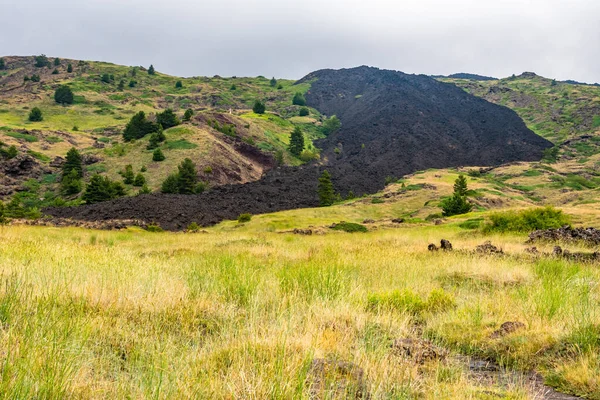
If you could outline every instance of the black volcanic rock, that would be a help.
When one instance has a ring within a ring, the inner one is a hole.
[[[515,112],[471,95],[454,85],[440,82],[425,76],[408,75],[398,72],[366,67],[349,69],[316,71],[299,82],[314,81],[306,97],[307,103],[327,115],[337,115],[342,123],[341,129],[319,144],[330,163],[330,168],[338,187],[358,193],[373,192],[381,189],[387,176],[398,177],[417,170],[467,165],[496,165],[513,161],[532,161],[541,159],[544,148],[552,147],[551,143],[529,130]]]
[[[183,229],[192,222],[204,225],[212,225],[224,219],[235,219],[241,213],[256,214],[317,205],[317,178],[324,168],[332,173],[335,189],[343,194],[351,190],[356,194],[371,193],[383,189],[386,176],[400,177],[417,170],[465,165],[495,165],[512,161],[540,160],[544,149],[553,145],[531,132],[514,112],[468,94],[454,85],[442,83],[426,76],[418,76],[366,67],[344,70],[323,70],[312,73],[298,82],[311,82],[312,86],[306,97],[308,104],[326,115],[337,115],[342,123],[341,129],[319,142],[326,165],[289,168],[277,168],[268,172],[261,180],[241,185],[230,185],[214,188],[206,193],[190,196],[157,194],[117,199],[109,202],[73,208],[55,208],[44,210],[47,214],[59,217],[98,221],[113,219],[135,219],[158,223],[165,229]]]

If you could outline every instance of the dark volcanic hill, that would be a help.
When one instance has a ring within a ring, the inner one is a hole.
[[[552,144],[530,131],[516,113],[507,108],[493,104],[469,94],[454,85],[442,83],[423,75],[418,76],[366,67],[349,69],[316,71],[301,80],[316,80],[306,97],[308,104],[327,115],[338,115],[343,127],[320,144],[341,189],[351,189],[356,193],[373,192],[381,189],[386,176],[398,177],[416,170],[466,165],[496,165],[516,160],[531,161],[540,159],[545,148]]]
[[[336,190],[344,194],[351,190],[356,194],[371,193],[383,189],[386,176],[399,177],[417,170],[465,165],[495,165],[512,161],[528,161],[541,159],[543,150],[553,144],[529,131],[523,122],[513,111],[473,96],[453,85],[440,82],[426,76],[418,76],[366,67],[340,70],[322,70],[310,74],[298,82],[313,82],[306,96],[308,104],[326,115],[338,115],[343,127],[318,144],[322,149],[323,165],[297,168],[280,168],[270,171],[261,180],[241,185],[231,185],[215,188],[207,193],[192,196],[148,195],[74,208],[57,208],[45,210],[49,215],[89,220],[138,219],[158,223],[166,229],[182,229],[192,222],[209,225],[224,219],[232,219],[245,212],[254,214],[317,205],[316,187],[318,174],[326,167],[332,174]]]

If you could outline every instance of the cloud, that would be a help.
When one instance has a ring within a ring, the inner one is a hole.
[[[155,65],[158,70],[175,75],[270,76],[298,78],[315,69],[347,67],[365,64],[412,73],[441,74],[469,72],[502,77],[528,70],[549,77],[593,82],[600,81],[600,25],[596,22],[600,11],[600,2],[593,0],[497,0],[430,0],[410,1],[372,0],[368,2],[349,0],[246,0],[214,1],[173,0],[169,1],[145,0],[81,0],[27,1],[5,0],[1,8],[4,34],[0,37],[0,53],[22,55],[45,53],[54,56],[107,61],[129,65]]]

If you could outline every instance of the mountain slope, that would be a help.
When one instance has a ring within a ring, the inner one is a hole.
[[[173,196],[151,195],[120,199],[105,203],[75,208],[48,209],[48,213],[54,216],[96,220],[116,218],[137,219],[158,223],[167,229],[182,229],[192,222],[208,225],[223,219],[231,219],[242,213],[260,213],[317,205],[317,178],[323,169],[331,170],[336,190],[344,195],[350,191],[359,194],[374,192],[383,188],[387,176],[400,176],[421,169],[468,165],[494,165],[509,161],[539,159],[550,143],[529,131],[514,112],[472,96],[454,86],[438,82],[426,76],[416,76],[364,67],[337,71],[328,70],[318,71],[297,82],[300,87],[310,83],[307,99],[309,105],[328,115],[338,114],[343,127],[319,143],[323,156],[321,165],[273,169],[260,180],[242,185],[231,185],[214,188],[207,193],[191,196]]]

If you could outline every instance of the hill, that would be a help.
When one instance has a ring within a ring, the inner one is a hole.
[[[389,177],[398,177],[420,169],[449,167],[463,165],[494,165],[511,161],[539,159],[550,143],[529,131],[515,113],[472,96],[454,86],[438,82],[426,76],[417,76],[365,67],[338,71],[326,70],[315,72],[296,82],[295,86],[309,85],[306,96],[307,104],[323,114],[339,116],[342,125],[340,129],[318,143],[322,153],[322,165],[312,166],[279,168],[268,173],[258,182],[215,188],[201,195],[164,197],[160,195],[142,196],[138,199],[118,199],[105,203],[75,208],[54,208],[46,211],[53,216],[92,220],[104,220],[113,218],[138,219],[158,223],[167,229],[183,229],[190,223],[211,224],[223,219],[232,219],[243,213],[260,213],[317,205],[317,178],[323,169],[331,170],[335,188],[343,197],[352,192],[357,195],[375,192],[382,189]]]

